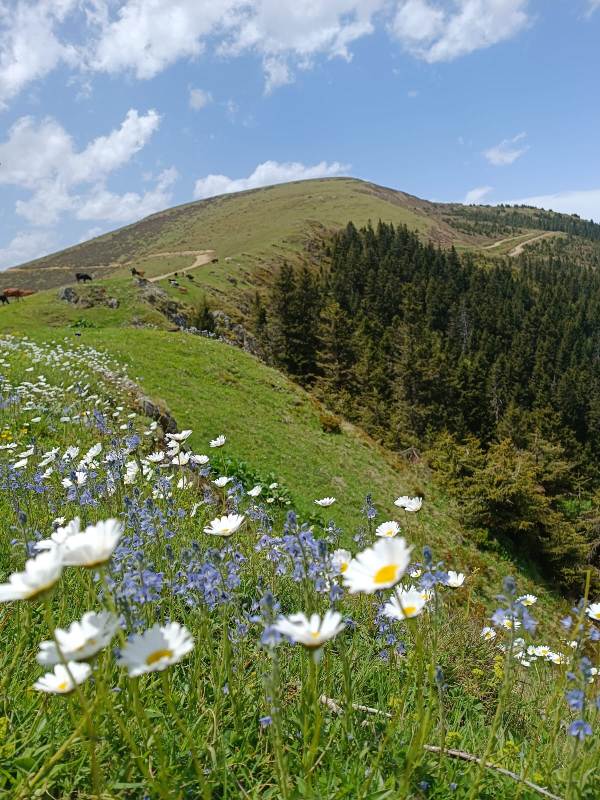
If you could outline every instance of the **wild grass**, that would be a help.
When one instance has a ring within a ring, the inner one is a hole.
[[[404,475],[378,481],[373,499],[354,502],[362,484],[342,494],[330,490],[324,475],[312,477],[309,470],[319,458],[329,464],[334,441],[321,432],[314,409],[314,441],[296,441],[306,468],[293,485],[278,469],[286,442],[266,441],[256,414],[264,398],[245,408],[243,391],[229,395],[221,370],[232,352],[239,371],[231,375],[247,389],[251,368],[273,383],[265,392],[285,404],[302,395],[282,379],[220,344],[205,342],[205,361],[194,361],[197,385],[219,380],[223,395],[195,398],[197,429],[177,446],[184,452],[209,455],[209,463],[183,466],[147,460],[152,451],[173,449],[158,428],[132,411],[119,379],[120,364],[102,351],[60,339],[44,343],[17,337],[2,340],[0,432],[0,493],[5,533],[0,542],[0,580],[21,569],[34,544],[77,515],[83,527],[111,517],[120,521],[124,533],[108,564],[92,569],[69,566],[45,596],[1,604],[0,787],[9,798],[498,798],[558,797],[591,800],[598,796],[597,624],[586,613],[591,597],[571,612],[570,629],[557,624],[561,606],[548,600],[528,607],[516,601],[523,591],[509,580],[484,594],[471,559],[475,549],[454,550],[430,539],[435,527],[429,500],[412,516],[393,505],[394,496],[415,490]],[[116,637],[91,660],[91,675],[68,695],[44,694],[31,688],[46,669],[35,662],[39,644],[90,610],[118,613],[120,624]],[[341,544],[356,555],[377,542],[375,527],[394,513],[412,550],[410,566],[396,586],[375,594],[349,593],[339,551]],[[158,622],[184,624],[194,639],[194,649],[163,670],[132,677],[117,661],[129,638]],[[315,651],[289,642],[275,631],[277,619],[298,611],[323,614],[329,608],[340,614],[343,629]],[[400,585],[415,584],[428,600],[420,614],[403,622],[390,621],[380,611]],[[210,520],[229,512],[244,515],[242,527],[228,538],[203,532]],[[184,337],[171,354],[172,381],[184,381]],[[127,351],[148,380],[142,351],[148,343],[142,336]],[[239,459],[255,433],[265,460]],[[312,501],[328,494],[340,495],[325,517]],[[312,429],[304,399],[297,407],[306,437]],[[544,644],[558,657],[528,655],[527,648]],[[466,573],[463,585],[449,586],[449,568]],[[209,440],[222,433],[229,437],[223,447],[210,447]],[[232,480],[221,489],[212,482],[225,471]],[[287,499],[299,497],[300,515],[291,514]],[[255,481],[264,487],[257,499],[247,493]],[[495,639],[481,637],[482,625],[494,627]],[[180,406],[180,427],[194,426]],[[373,447],[364,442],[362,456],[375,458]],[[309,505],[319,512],[306,526]],[[506,619],[518,619],[522,628],[507,627]],[[535,632],[529,613],[541,622]],[[274,473],[280,486],[269,489]]]

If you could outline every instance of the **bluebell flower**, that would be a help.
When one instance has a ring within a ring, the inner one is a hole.
[[[582,741],[588,736],[592,735],[593,731],[591,725],[584,720],[574,720],[569,727],[568,731],[570,735],[577,738]]]

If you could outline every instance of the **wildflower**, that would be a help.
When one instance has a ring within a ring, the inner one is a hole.
[[[189,452],[177,452],[173,457],[170,464],[177,466],[184,466],[188,464],[190,459],[190,455]]]
[[[324,643],[333,638],[345,628],[340,613],[328,610],[322,618],[317,614],[312,614],[309,620],[304,613],[293,614],[288,617],[281,617],[271,626],[278,632],[289,637],[295,643],[299,643],[312,650],[320,648]]]
[[[412,513],[417,512],[421,509],[423,501],[422,497],[416,497],[402,496],[397,498],[394,504],[402,509],[406,512]]]
[[[508,630],[515,630],[521,627],[521,622],[518,620],[511,617],[505,617],[501,623],[502,627]]]
[[[55,628],[55,641],[44,641],[40,643],[40,650],[37,656],[38,663],[45,665],[57,664],[65,660],[70,661],[84,661],[90,658],[110,643],[118,627],[118,620],[114,615],[108,612],[86,612],[80,620],[72,622],[68,629]]]
[[[410,577],[414,579],[415,579],[419,578],[422,574],[422,570],[419,568],[415,568],[409,572]]]
[[[213,448],[217,448],[223,446],[226,442],[226,437],[223,435],[219,435],[214,439],[210,441],[210,447]]]
[[[68,694],[74,690],[76,686],[82,683],[88,678],[91,673],[91,668],[89,664],[70,661],[66,666],[60,663],[56,664],[53,671],[47,673],[40,678],[33,684],[33,688],[46,693],[57,694]]]
[[[526,607],[534,605],[537,601],[537,596],[531,594],[527,594],[517,598],[517,602]]]
[[[65,526],[59,527],[52,533],[50,537],[35,543],[33,547],[37,550],[48,550],[60,545],[63,545],[68,538],[80,532],[80,518],[76,517]],[[58,518],[63,524],[65,518]]]
[[[341,574],[347,570],[352,559],[352,555],[348,550],[342,549],[336,549],[332,555],[331,562],[334,569]]]
[[[259,718],[259,722],[260,726],[264,729],[272,724],[272,717],[268,715]]]
[[[582,741],[588,736],[592,735],[593,731],[591,725],[584,720],[574,720],[569,727],[568,731],[570,735],[577,738]]]
[[[463,585],[465,578],[464,573],[458,573],[450,569],[447,574],[447,578],[446,585],[447,585],[453,588],[458,588]]]
[[[343,576],[344,585],[348,587],[350,594],[358,592],[372,593],[378,590],[390,588],[398,583],[407,569],[410,558],[410,549],[402,537],[378,539],[374,545],[358,554],[351,562]]]
[[[402,589],[396,591],[389,601],[385,604],[383,613],[390,618],[398,620],[404,620],[418,616],[426,605],[426,600],[421,593],[415,587],[410,587],[406,590]]]
[[[24,599],[32,599],[49,589],[57,582],[61,575],[63,566],[60,551],[56,548],[47,552],[41,553],[34,558],[26,561],[24,571],[11,574],[8,583],[0,584],[0,602]]]
[[[493,628],[488,626],[484,626],[480,634],[483,639],[487,641],[491,641],[496,638],[496,632]]]
[[[210,524],[210,525],[204,528],[205,533],[218,536],[227,537],[231,535],[237,531],[245,521],[245,516],[234,513],[213,519]]]
[[[147,456],[147,460],[153,463],[158,463],[164,460],[165,455],[163,451],[156,451]]]
[[[259,496],[262,491],[262,487],[259,483],[252,488],[252,489],[248,490],[247,494],[252,497],[255,498]]]
[[[192,433],[192,430],[185,430],[178,433],[167,433],[165,437],[173,441],[181,442],[187,440]]]
[[[67,538],[62,548],[63,565],[68,566],[82,566],[90,568],[99,566],[109,561],[123,533],[123,526],[117,519],[109,519],[89,526],[82,532],[73,535]]]
[[[224,476],[222,476],[213,481],[213,484],[217,486],[218,488],[222,488],[226,486],[233,478]]]
[[[313,501],[316,502],[314,503],[322,507],[328,507],[332,505],[336,502],[336,498],[332,497],[324,497],[324,498],[317,500]]]
[[[119,665],[126,667],[131,678],[150,672],[161,671],[178,662],[194,648],[194,641],[189,631],[183,626],[176,622],[172,622],[162,626],[156,624],[142,633],[134,635],[123,647],[118,661]]]
[[[203,454],[197,455],[192,454],[190,457],[190,461],[194,464],[201,466],[206,465],[209,461],[209,457]]]
[[[600,621],[600,602],[596,602],[589,605],[586,611],[586,613],[591,619],[596,621]]]
[[[572,710],[582,711],[585,701],[585,696],[583,691],[579,689],[568,691],[566,693],[566,699],[567,703]]]
[[[381,524],[377,527],[375,532],[377,536],[382,537],[392,537],[396,536],[400,532],[400,528],[399,524],[395,521],[389,521]]]

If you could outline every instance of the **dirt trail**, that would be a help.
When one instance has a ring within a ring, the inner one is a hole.
[[[533,243],[541,240],[547,238],[553,237],[558,235],[562,235],[561,232],[553,231],[548,231],[525,241],[521,243],[511,250],[508,254],[510,257],[514,257],[520,255],[523,251],[525,247]]]
[[[182,251],[154,253],[145,258],[177,256],[196,256],[194,263],[188,267],[182,268],[174,271],[149,278],[149,282],[154,283],[172,276],[182,274],[186,274],[197,267],[205,265],[211,262],[216,256],[215,250],[205,250],[203,251]]]

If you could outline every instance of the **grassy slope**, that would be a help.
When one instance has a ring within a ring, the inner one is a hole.
[[[334,508],[320,517],[333,520],[346,531],[346,545],[352,546],[350,534],[361,522],[360,510],[366,494],[370,491],[383,518],[401,518],[392,501],[400,494],[423,493],[428,500],[420,517],[405,519],[408,537],[421,543],[430,542],[438,556],[450,564],[466,565],[477,573],[475,584],[477,593],[488,599],[497,591],[503,575],[519,569],[505,554],[479,552],[454,520],[447,500],[435,487],[424,468],[413,467],[383,450],[360,430],[345,424],[341,435],[323,433],[319,419],[322,409],[308,394],[274,370],[244,352],[216,341],[160,329],[127,327],[128,314],[161,324],[156,312],[128,301],[122,282],[107,281],[110,296],[121,296],[121,307],[115,311],[100,306],[84,311],[56,301],[54,291],[43,293],[1,310],[0,332],[25,333],[35,339],[46,340],[76,337],[71,322],[83,318],[96,327],[80,329],[78,340],[108,351],[127,367],[129,373],[151,397],[165,401],[181,427],[193,428],[192,446],[198,451],[206,450],[208,439],[225,432],[231,441],[229,453],[265,475],[271,472],[290,490],[303,519],[316,512],[315,499],[330,494],[338,498]],[[550,592],[528,579],[522,587],[544,594],[554,606]]]

